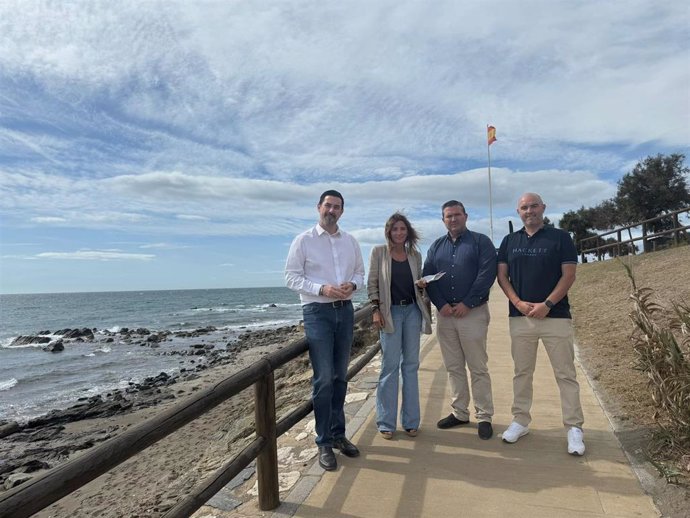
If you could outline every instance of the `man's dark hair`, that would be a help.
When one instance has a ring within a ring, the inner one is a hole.
[[[464,214],[465,213],[466,215],[466,211],[464,205],[460,202],[456,200],[449,200],[442,205],[442,216],[443,218],[443,213],[446,208],[451,207],[458,206],[462,208]]]
[[[325,198],[325,197],[330,196],[337,197],[341,200],[342,208],[344,208],[344,199],[342,195],[338,191],[334,190],[327,190],[321,194],[318,205],[320,206],[323,202]]]

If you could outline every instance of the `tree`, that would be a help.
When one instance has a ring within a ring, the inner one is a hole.
[[[685,158],[684,154],[673,154],[669,156],[660,155],[650,156],[638,163],[631,172],[627,174],[619,181],[617,195],[613,200],[620,213],[620,219],[622,223],[634,223],[642,220],[649,219],[667,212],[682,208],[690,204],[690,192],[686,183],[686,176],[690,173],[690,169],[683,164]]]
[[[591,217],[592,209],[587,209],[583,206],[577,211],[569,211],[564,213],[559,223],[560,228],[573,234],[575,242],[579,253],[583,248],[582,240],[597,235],[593,233],[588,229],[594,228]],[[589,244],[585,244],[586,247],[592,247],[597,245],[593,242],[589,242]]]
[[[589,228],[593,228],[591,221],[588,217],[584,205],[577,211],[569,211],[563,214],[563,215],[559,222],[560,228],[574,234],[575,241],[578,243],[583,239],[590,236]]]
[[[614,198],[610,200],[606,200],[597,206],[586,209],[580,209],[586,212],[583,216],[590,224],[590,228],[601,230],[607,230],[612,229],[619,225],[626,223],[620,209],[617,205]]]

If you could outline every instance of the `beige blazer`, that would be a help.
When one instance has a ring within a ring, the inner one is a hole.
[[[394,333],[391,312],[391,257],[388,245],[378,245],[371,250],[367,287],[369,300],[378,300],[381,314],[384,320],[384,326],[383,331],[387,333]],[[423,323],[422,332],[426,334],[431,334],[431,317],[429,308],[420,290],[415,287],[416,302],[422,314]],[[422,258],[418,250],[408,254],[408,260],[411,270],[414,283],[421,277],[422,267]]]

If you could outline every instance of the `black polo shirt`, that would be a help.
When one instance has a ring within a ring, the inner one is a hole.
[[[504,237],[498,252],[498,263],[508,264],[508,273],[510,281],[519,298],[527,302],[544,302],[562,277],[562,264],[577,264],[577,251],[569,234],[562,230],[545,226],[530,237],[523,228]],[[546,316],[552,318],[571,318],[570,308],[567,295],[555,305]],[[519,310],[509,303],[509,316],[523,316]]]

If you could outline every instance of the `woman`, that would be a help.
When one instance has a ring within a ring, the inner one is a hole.
[[[369,298],[372,304],[374,325],[380,330],[380,338],[383,358],[377,392],[377,427],[384,439],[391,439],[397,423],[399,373],[402,372],[402,395],[401,424],[406,433],[412,437],[417,435],[420,422],[420,412],[418,384],[420,333],[424,321],[424,333],[431,334],[431,319],[429,311],[416,284],[421,277],[422,257],[417,247],[418,235],[404,214],[396,212],[386,221],[385,232],[387,244],[374,247],[371,254],[367,285]]]

